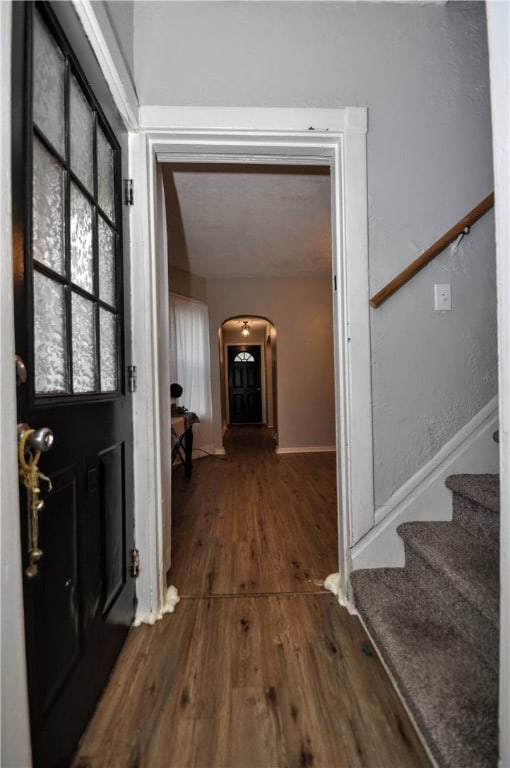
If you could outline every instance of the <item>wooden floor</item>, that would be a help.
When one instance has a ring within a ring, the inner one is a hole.
[[[338,568],[335,486],[335,458],[333,454],[275,455],[268,430],[262,427],[230,428],[226,442],[226,461],[208,457],[195,462],[192,479],[186,481],[180,469],[173,470],[173,563],[169,576],[182,598],[175,611],[154,626],[143,626],[132,630],[101,703],[73,761],[73,768],[392,768],[430,768],[429,761],[358,619],[349,615],[321,585],[324,577]]]
[[[212,457],[195,461],[191,480],[184,479],[182,468],[174,471],[173,494],[172,567],[168,578],[183,596],[296,592],[317,592],[327,575],[338,570],[335,453],[275,455],[270,429],[263,427],[230,427],[225,439],[226,462]]]

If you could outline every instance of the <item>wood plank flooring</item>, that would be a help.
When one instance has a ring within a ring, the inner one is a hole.
[[[168,577],[182,595],[269,593],[317,591],[327,575],[338,570],[335,453],[275,455],[270,430],[261,426],[252,427],[236,426],[229,429],[226,439],[227,461],[207,457],[194,462],[192,480],[185,480],[182,468],[174,472],[173,482],[172,566]]]
[[[226,462],[209,457],[195,462],[191,481],[174,474],[173,564],[169,576],[183,597],[176,610],[154,626],[143,626],[132,630],[107,689],[72,764],[74,768],[428,768],[431,764],[358,619],[349,615],[321,585],[321,579],[337,568],[335,461],[333,454],[275,456],[266,429],[241,427],[228,431]]]

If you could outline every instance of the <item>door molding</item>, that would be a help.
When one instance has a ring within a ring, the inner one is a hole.
[[[114,31],[104,7],[90,0],[72,0],[72,4],[88,39],[96,55],[99,65],[110,88],[116,106],[127,130],[136,130],[138,126],[138,102],[131,76],[127,68]]]
[[[18,464],[16,454],[16,395],[14,371],[11,362],[15,358],[12,244],[13,235],[11,191],[11,96],[12,4],[0,2],[0,99],[3,106],[0,116],[0,187],[3,192],[0,198],[0,232],[2,247],[0,262],[0,284],[4,287],[0,302],[0,390],[1,394],[0,429],[5,441],[0,449],[2,476],[0,487],[2,584],[1,647],[1,668],[10,672],[1,678],[2,726],[0,765],[31,765],[31,751],[24,626],[18,478]]]
[[[138,200],[133,226],[133,248],[146,258],[134,259],[133,286],[134,315],[139,319],[134,330],[134,359],[143,373],[143,393],[139,392],[135,409],[135,441],[137,445],[135,473],[135,505],[138,548],[148,556],[138,590],[140,615],[153,620],[163,609],[165,585],[161,554],[163,525],[162,510],[168,501],[163,498],[164,477],[168,469],[164,460],[168,429],[161,421],[161,411],[155,394],[158,390],[160,355],[157,324],[162,322],[168,287],[161,279],[161,260],[168,258],[161,246],[161,196],[157,181],[158,162],[250,163],[306,165],[328,165],[331,173],[334,329],[339,540],[339,569],[344,599],[350,599],[350,548],[374,525],[372,422],[369,307],[366,132],[367,128],[367,109],[358,107],[335,110],[307,109],[174,108],[140,107],[140,133],[133,138]]]

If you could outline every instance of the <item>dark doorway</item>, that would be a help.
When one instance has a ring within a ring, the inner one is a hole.
[[[29,503],[37,494],[22,491],[21,527],[24,576],[24,603],[33,761],[39,767],[67,765],[95,708],[131,624],[135,608],[135,588],[130,569],[130,553],[133,548],[132,469],[132,403],[125,386],[124,333],[124,297],[130,295],[123,272],[122,205],[121,195],[122,157],[127,138],[116,115],[102,95],[100,104],[91,87],[105,95],[107,88],[71,4],[13,4],[13,193],[16,350],[24,363],[18,389],[18,420],[20,467],[37,461],[48,480],[41,481],[41,506]],[[55,439],[50,451],[39,454],[32,429],[50,428]],[[72,50],[80,45],[80,64]]]
[[[231,424],[240,424],[261,423],[262,419],[261,370],[260,345],[237,345],[228,347],[229,412],[229,420]]]

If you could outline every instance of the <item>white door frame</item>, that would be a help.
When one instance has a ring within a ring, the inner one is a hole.
[[[133,139],[133,173],[138,188],[132,236],[135,256],[132,260],[133,340],[133,360],[139,371],[139,393],[135,399],[135,499],[137,543],[143,559],[138,588],[139,618],[151,621],[160,615],[165,595],[165,576],[162,565],[163,510],[168,500],[164,498],[168,429],[158,399],[161,351],[158,339],[168,287],[161,278],[161,262],[167,260],[158,212],[162,208],[157,164],[163,162],[329,165],[331,178],[336,416],[337,478],[339,531],[339,566],[342,599],[350,600],[350,549],[374,524],[373,467],[368,264],[367,172],[366,142],[367,110],[359,107],[334,110],[301,109],[186,108],[140,107],[140,131]]]

